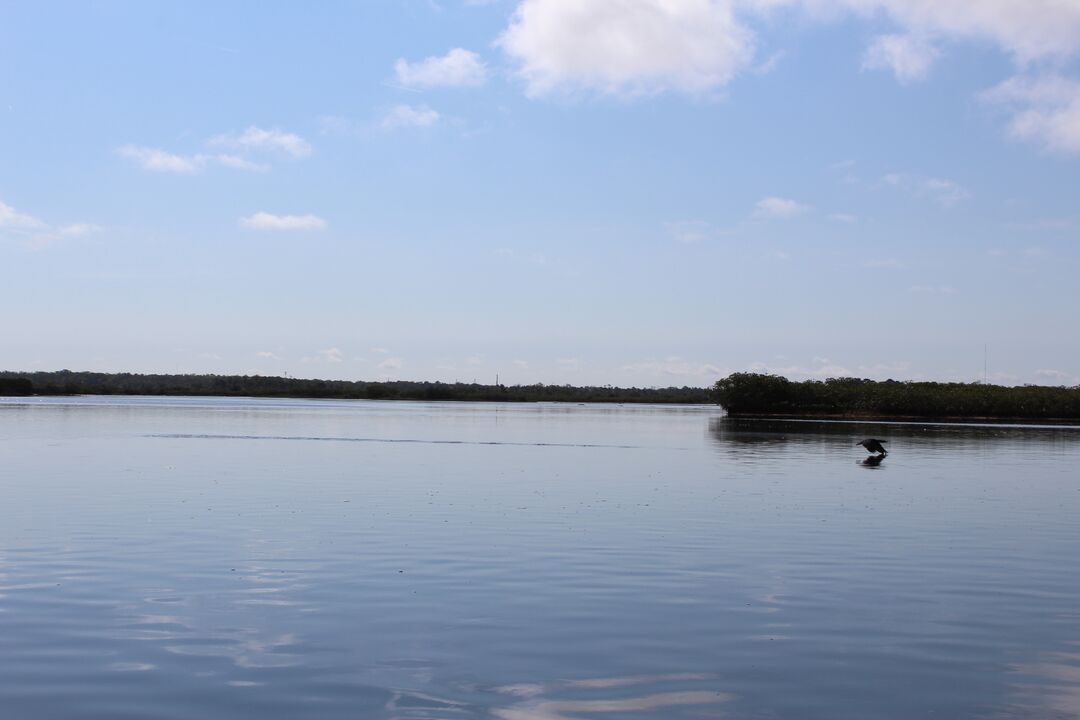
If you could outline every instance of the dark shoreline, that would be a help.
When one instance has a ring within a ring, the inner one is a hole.
[[[879,422],[884,423],[938,424],[1039,425],[1080,426],[1080,418],[1041,418],[1006,416],[931,416],[864,414],[819,414],[809,413],[805,414],[787,413],[735,413],[727,412],[727,417],[738,420],[765,420],[810,422],[815,421],[869,423]]]
[[[488,385],[476,383],[450,383],[419,381],[393,381],[381,382],[304,379],[273,376],[187,375],[77,372],[63,370],[52,372],[22,372],[0,371],[0,396],[38,396],[113,395],[291,398],[300,399],[345,399],[484,402],[520,402],[710,404],[714,403],[710,389],[693,387],[643,388],[621,388],[612,386],[528,385]]]
[[[752,417],[847,420],[885,419],[916,422],[941,421],[1040,423],[1080,423],[1080,387],[1023,386],[1003,386],[979,383],[873,380],[853,378],[836,378],[796,382],[780,376],[751,373],[737,373],[718,381],[713,388],[715,400],[722,404],[732,417]]]

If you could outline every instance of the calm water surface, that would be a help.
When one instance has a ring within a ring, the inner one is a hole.
[[[0,399],[0,716],[6,719],[242,718],[567,720],[617,718],[1080,718],[1080,429],[730,421],[713,408],[284,401],[237,399]],[[885,437],[892,452],[879,467],[863,467],[859,438]]]

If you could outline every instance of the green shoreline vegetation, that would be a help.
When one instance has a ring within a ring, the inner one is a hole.
[[[708,387],[631,388],[534,384],[515,386],[411,381],[370,382],[203,374],[147,374],[76,372],[63,370],[54,372],[22,372],[0,371],[0,395],[12,396],[51,395],[152,395],[261,397],[332,399],[432,400],[518,402],[597,402],[687,404],[720,404],[733,417],[772,417],[776,418],[1067,421],[1080,420],[1080,387],[1023,386],[1012,387],[975,383],[949,383],[839,378],[824,380],[791,381],[781,376],[755,373],[735,373]]]

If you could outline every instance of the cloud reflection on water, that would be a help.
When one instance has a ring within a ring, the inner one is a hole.
[[[712,690],[687,690],[655,693],[621,698],[552,699],[549,694],[564,689],[603,689],[670,682],[678,682],[707,680],[712,676],[702,674],[685,673],[680,674],[633,676],[561,681],[550,686],[525,683],[494,688],[496,692],[521,698],[518,703],[505,707],[492,709],[491,713],[502,720],[579,720],[584,714],[605,713],[627,713],[687,706],[719,704],[733,700],[733,695]]]
[[[1018,705],[1026,710],[1032,708],[1041,708],[1047,713],[1041,717],[1080,719],[1080,652],[1055,652],[1046,654],[1041,662],[1021,664],[1014,667],[1014,671],[1026,679],[1025,683],[1017,683],[1016,688],[1023,700]],[[1069,643],[1074,646],[1080,643]]]

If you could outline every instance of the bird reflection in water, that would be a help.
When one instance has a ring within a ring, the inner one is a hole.
[[[864,459],[860,464],[865,467],[875,468],[881,465],[882,462],[888,453],[883,444],[886,441],[869,438],[856,443],[864,448],[869,452],[874,454]]]
[[[519,697],[520,701],[508,707],[492,709],[492,715],[503,720],[576,720],[597,713],[614,713],[621,717],[627,713],[683,706],[710,705],[730,701],[733,695],[709,690],[689,690],[654,693],[629,697],[577,699],[554,699],[549,697],[549,692],[563,688],[593,690],[665,682],[681,682],[707,680],[712,676],[695,674],[621,677],[559,682],[549,686],[538,684],[521,684],[496,688],[496,692]]]

